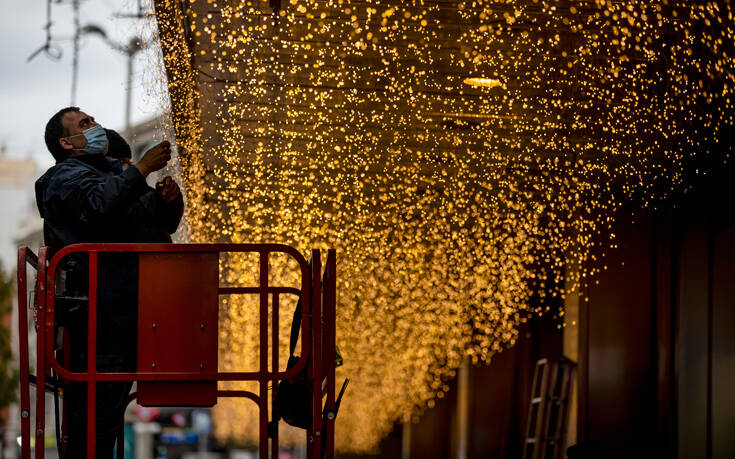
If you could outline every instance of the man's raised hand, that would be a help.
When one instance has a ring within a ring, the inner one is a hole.
[[[167,162],[171,159],[171,154],[170,143],[167,141],[163,141],[150,149],[145,154],[135,165],[143,176],[146,177],[152,172],[159,170],[166,166]]]
[[[170,176],[166,176],[165,178],[158,182],[156,188],[159,192],[165,201],[170,202],[177,198],[181,193],[180,189],[177,183]]]

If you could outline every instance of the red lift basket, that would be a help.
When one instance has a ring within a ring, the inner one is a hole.
[[[67,381],[86,381],[88,388],[88,457],[95,458],[95,404],[97,384],[101,381],[137,381],[137,392],[130,397],[145,406],[214,406],[220,397],[242,397],[251,399],[259,406],[259,458],[268,458],[269,440],[272,458],[278,457],[278,423],[268,421],[268,392],[272,390],[271,409],[275,401],[278,382],[295,376],[305,368],[311,383],[312,427],[306,431],[307,458],[334,458],[335,374],[336,254],[334,250],[328,250],[323,278],[320,251],[312,250],[310,263],[293,247],[277,244],[79,244],[63,248],[50,258],[48,248],[41,248],[37,256],[27,248],[20,248],[18,254],[18,278],[21,438],[21,459],[31,459],[31,420],[30,387],[47,388],[47,381],[52,375]],[[111,252],[139,254],[138,366],[136,373],[99,373],[96,368],[97,300],[98,254]],[[89,261],[88,323],[89,327],[88,355],[89,369],[84,373],[74,373],[62,367],[55,357],[54,344],[57,340],[54,313],[55,290],[57,270],[63,258],[74,253],[86,253]],[[218,366],[218,338],[219,296],[234,294],[257,295],[259,299],[259,367],[257,371],[220,372]],[[301,357],[296,365],[288,369],[279,363],[279,303],[284,294],[301,297]],[[220,253],[258,253],[259,282],[252,286],[219,286]],[[301,276],[300,288],[269,285],[269,256],[276,253],[285,254],[297,261]],[[29,372],[27,277],[27,265],[38,271],[35,287],[37,301],[34,310],[37,349],[36,376]],[[35,445],[43,445],[45,434],[45,397],[39,395],[45,391],[36,389]],[[254,381],[258,383],[258,392],[218,389],[217,381]],[[35,448],[34,458],[44,458],[44,448]],[[118,459],[123,457],[122,440],[118,437]]]

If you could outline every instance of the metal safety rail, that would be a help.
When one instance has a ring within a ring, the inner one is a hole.
[[[216,397],[242,397],[250,399],[259,406],[259,453],[261,459],[267,458],[269,437],[272,458],[278,457],[278,422],[271,422],[271,432],[268,428],[268,384],[272,385],[272,409],[274,413],[278,382],[295,377],[306,368],[311,392],[311,427],[306,430],[307,458],[334,458],[335,376],[336,256],[334,250],[327,251],[324,278],[319,250],[312,250],[309,263],[295,248],[279,244],[78,244],[65,247],[48,259],[49,249],[44,247],[39,250],[38,258],[29,248],[20,248],[18,252],[18,286],[20,367],[21,459],[31,459],[31,419],[30,386],[33,382],[37,386],[35,429],[35,459],[44,458],[45,408],[44,389],[48,379],[55,375],[67,382],[74,381],[87,383],[87,456],[95,458],[95,404],[97,384],[104,381],[138,381],[140,396],[142,382],[167,382],[173,384],[184,382],[215,382]],[[259,371],[224,371],[199,366],[200,371],[141,371],[140,361],[137,372],[98,372],[96,367],[97,357],[97,326],[98,258],[100,253],[136,253],[142,258],[151,254],[179,255],[196,254],[212,254],[218,256],[223,253],[259,253],[259,280],[256,286],[217,286],[217,295],[247,294],[259,296]],[[86,372],[71,372],[59,363],[54,352],[55,332],[54,308],[57,272],[63,258],[75,253],[83,253],[88,255],[88,367]],[[301,353],[297,364],[283,371],[279,367],[279,305],[281,295],[295,295],[301,298]],[[269,285],[269,256],[276,253],[285,254],[297,262],[301,276],[301,288]],[[36,327],[37,353],[36,376],[29,371],[28,316],[29,305],[25,294],[28,284],[27,268],[29,264],[38,271],[36,286]],[[259,386],[258,393],[241,390],[218,390],[216,381],[256,381]],[[269,320],[268,313],[269,298],[272,307],[270,321],[271,365],[268,369]],[[122,442],[118,440],[118,457],[122,457]]]

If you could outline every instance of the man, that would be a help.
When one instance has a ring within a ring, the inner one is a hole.
[[[170,159],[170,144],[163,142],[150,149],[138,162],[124,169],[119,161],[106,156],[111,147],[107,132],[90,116],[73,106],[59,110],[47,123],[45,134],[46,145],[57,162],[36,183],[36,197],[39,210],[44,220],[44,241],[54,252],[67,245],[77,243],[170,242],[170,237],[162,238],[161,232],[171,233],[175,231],[183,212],[183,200],[178,186],[170,177],[159,192],[148,186],[145,179],[150,173],[162,169]],[[136,254],[103,254],[98,257],[98,306],[97,367],[99,371],[136,371],[137,317],[137,293],[138,271]],[[131,384],[123,382],[99,383],[97,391],[97,420],[96,457],[111,458],[116,434],[120,427]],[[64,402],[67,408],[69,427],[65,446],[66,458],[86,458],[86,384],[74,383],[66,386]],[[75,372],[84,372],[87,368],[87,304],[77,303],[60,312],[69,331],[71,359],[63,365]],[[85,255],[77,254],[66,258],[62,264],[66,279],[66,296],[84,296],[88,290],[88,260]]]

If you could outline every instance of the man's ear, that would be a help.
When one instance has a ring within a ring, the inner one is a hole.
[[[59,142],[62,148],[66,150],[74,150],[75,148],[73,144],[65,137],[59,138]]]

